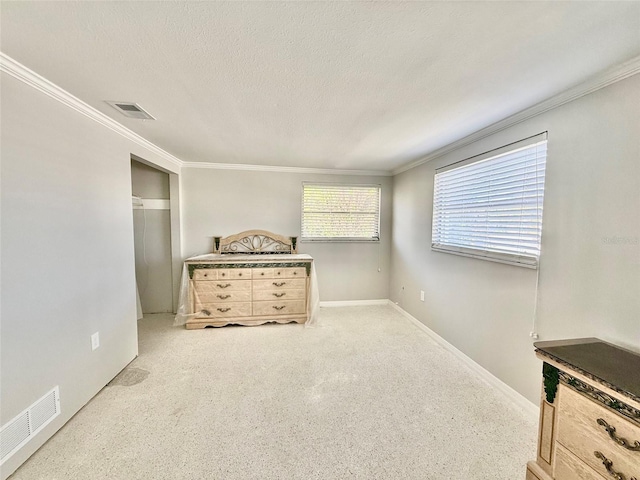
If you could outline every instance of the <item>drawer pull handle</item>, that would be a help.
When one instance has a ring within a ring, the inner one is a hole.
[[[223,295],[217,294],[219,295],[215,295],[219,298],[224,300],[225,299],[226,299],[230,298],[231,295],[227,294],[228,295]]]
[[[297,275],[297,272],[295,271],[294,270],[293,275]]]
[[[627,480],[625,476],[622,474],[613,470],[613,462],[607,458],[599,451],[595,451],[594,456],[600,460],[602,460],[602,463],[605,467],[610,476],[611,476],[617,480]],[[632,477],[628,480],[637,480],[636,477]]]
[[[222,288],[226,288],[232,285],[228,283],[226,284],[217,284],[217,287]]]
[[[280,287],[285,285],[287,283],[285,282],[273,282],[273,285],[277,287]]]
[[[217,308],[217,310],[224,313],[225,312],[227,312],[232,309],[229,307],[225,308]]]
[[[273,293],[274,296],[278,298],[280,298],[286,295],[287,294],[283,292],[281,293]]]
[[[271,307],[279,311],[285,308],[284,304],[283,306],[275,306]]]
[[[604,427],[605,431],[609,434],[610,438],[614,440],[617,444],[625,448],[632,451],[640,451],[640,441],[636,441],[632,444],[627,440],[623,438],[617,436],[616,432],[616,428],[610,425],[602,418],[597,418],[597,424]]]

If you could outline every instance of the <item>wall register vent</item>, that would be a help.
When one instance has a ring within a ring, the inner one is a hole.
[[[37,434],[55,418],[60,414],[60,406],[59,387],[58,385],[0,429],[0,466]]]
[[[130,118],[139,119],[143,119],[156,120],[139,105],[135,103],[127,102],[105,101],[110,105],[117,110],[122,114]]]

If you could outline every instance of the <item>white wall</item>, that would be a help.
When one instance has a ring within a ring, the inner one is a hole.
[[[530,333],[534,306],[536,272],[528,269],[430,251],[434,169],[548,130],[548,147],[538,310],[540,340],[594,336],[640,351],[640,106],[640,75],[636,75],[457,150],[394,177],[392,267],[390,293],[391,299],[502,380],[537,404],[539,400],[541,364],[534,356]],[[420,289],[426,292],[425,303],[419,301]]]
[[[144,199],[170,199],[168,174],[136,161],[131,160],[132,194],[142,198],[144,207],[133,210],[136,279],[138,286],[143,313],[160,313],[173,311],[173,305],[171,227],[170,211],[168,205],[166,209],[151,209],[148,202],[144,205]]]
[[[212,236],[226,236],[246,230],[262,229],[289,236],[300,236],[302,182],[319,182],[382,184],[381,215],[381,241],[375,243],[367,242],[345,243],[316,243],[300,242],[298,252],[312,254],[316,264],[321,301],[356,300],[388,298],[391,222],[392,181],[390,177],[364,176],[348,176],[184,168],[182,175],[183,252],[188,256],[212,252]]]
[[[1,261],[1,346],[0,421],[3,425],[56,385],[60,386],[62,414],[2,467],[3,480],[137,355],[137,342],[130,160],[132,153],[170,169],[172,164],[7,74],[2,73],[1,80]],[[90,334],[100,331],[101,348],[91,352]]]

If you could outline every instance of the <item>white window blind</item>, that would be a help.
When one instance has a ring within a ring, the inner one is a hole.
[[[432,250],[440,251],[536,268],[539,260],[542,228],[542,216],[547,142],[545,133],[487,154],[437,170],[434,181],[434,197],[432,235]]]
[[[309,240],[379,240],[380,194],[380,185],[311,184],[304,183],[303,188],[302,225],[302,239]]]

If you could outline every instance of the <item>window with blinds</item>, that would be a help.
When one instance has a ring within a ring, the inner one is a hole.
[[[540,254],[547,139],[545,133],[482,155],[437,170],[435,176],[432,233],[432,250],[474,257],[533,268],[537,268]]]
[[[304,183],[303,188],[302,225],[301,239],[310,240],[374,241],[379,240],[380,208],[380,185],[311,184]]]

